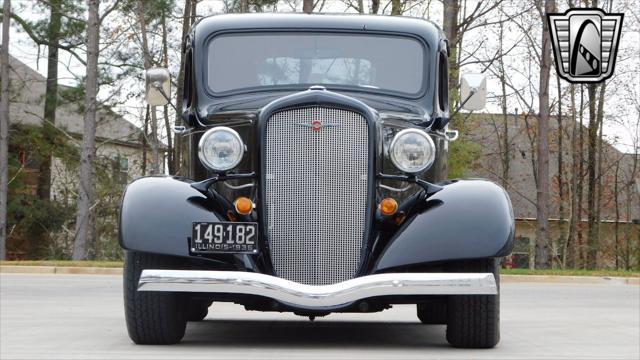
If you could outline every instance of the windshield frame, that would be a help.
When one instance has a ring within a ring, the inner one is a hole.
[[[428,43],[421,37],[410,33],[382,31],[357,31],[345,29],[312,29],[290,28],[269,28],[261,29],[253,28],[251,29],[243,29],[223,30],[212,33],[203,41],[202,52],[203,50],[200,74],[200,81],[206,94],[214,98],[231,96],[240,94],[276,91],[300,91],[305,90],[314,85],[321,85],[328,90],[367,93],[390,96],[414,100],[423,98],[427,92],[432,74],[429,61],[431,50]],[[408,93],[386,89],[380,89],[349,85],[333,84],[293,84],[258,86],[248,87],[219,92],[214,91],[210,86],[208,79],[209,73],[209,55],[211,43],[216,37],[237,34],[252,34],[250,33],[263,34],[281,34],[285,33],[298,34],[323,34],[375,36],[407,38],[417,41],[422,48],[423,58],[423,69],[421,86],[417,93]]]

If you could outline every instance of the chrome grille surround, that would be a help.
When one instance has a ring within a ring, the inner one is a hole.
[[[333,284],[353,278],[360,264],[369,216],[367,212],[368,201],[369,143],[368,123],[364,116],[354,111],[325,107],[314,106],[277,111],[267,119],[265,139],[264,194],[269,247],[275,274],[285,279],[309,285],[320,285]],[[324,127],[314,129],[311,125],[315,121],[320,121]]]

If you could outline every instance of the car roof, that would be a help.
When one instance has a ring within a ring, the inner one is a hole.
[[[367,31],[411,34],[420,36],[429,43],[436,44],[439,39],[443,38],[442,32],[436,24],[421,18],[398,16],[351,14],[314,14],[292,13],[246,13],[244,14],[230,14],[214,15],[203,18],[194,26],[194,32],[196,43],[213,33],[225,30],[247,30],[290,29],[319,30]]]

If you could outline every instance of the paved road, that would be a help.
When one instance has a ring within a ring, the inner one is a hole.
[[[504,284],[502,298],[502,340],[497,348],[489,350],[464,350],[449,348],[444,339],[444,326],[425,326],[418,324],[413,306],[399,306],[381,313],[369,314],[337,314],[311,321],[293,315],[273,313],[245,312],[240,306],[229,304],[214,304],[205,322],[189,324],[184,342],[173,346],[137,346],[132,344],[126,334],[122,310],[121,279],[116,276],[1,274],[0,279],[0,359],[24,358],[33,359],[103,358],[116,359],[150,358],[154,359],[183,358],[270,358],[375,359],[406,358],[551,359],[568,358],[573,359],[640,358],[640,286],[630,285]]]

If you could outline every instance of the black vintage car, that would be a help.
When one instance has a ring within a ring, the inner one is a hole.
[[[514,235],[514,220],[509,198],[502,188],[485,180],[446,180],[448,144],[458,134],[449,128],[447,41],[436,26],[421,19],[375,16],[283,14],[214,15],[197,22],[185,44],[183,126],[175,127],[184,144],[185,167],[180,176],[147,176],[129,184],[124,195],[120,217],[120,244],[126,251],[124,283],[126,323],[131,338],[136,344],[174,344],[184,337],[186,322],[203,320],[212,302],[235,302],[249,310],[291,312],[311,319],[336,312],[378,312],[397,304],[415,304],[420,322],[447,325],[447,342],[456,347],[493,348],[499,341],[499,271],[497,259],[510,253]],[[147,101],[152,105],[166,105],[170,91],[168,72],[163,69],[147,70]],[[481,76],[462,76],[461,97],[467,109],[483,108],[487,88]]]

